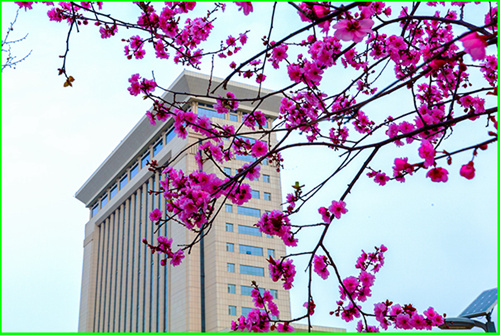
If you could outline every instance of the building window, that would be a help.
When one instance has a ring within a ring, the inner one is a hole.
[[[263,174],[263,182],[268,183],[270,183],[270,176],[265,174]]]
[[[247,315],[251,312],[252,308],[246,307],[242,307],[242,314],[244,317],[249,316]]]
[[[156,156],[159,151],[163,148],[163,142],[161,138],[154,146],[153,149],[153,156]]]
[[[259,256],[263,256],[263,249],[264,248],[245,245],[240,244],[239,247],[239,253],[244,254]]]
[[[266,234],[266,237],[269,238],[273,238],[273,236],[269,234]]]
[[[225,204],[225,212],[229,213],[233,213],[233,206],[230,204]]]
[[[216,117],[216,118],[225,119],[225,115],[223,113],[219,113],[216,111],[212,109],[209,109],[205,107],[200,107],[202,106],[198,105],[198,117],[205,116],[209,118]]]
[[[226,223],[225,228],[226,231],[229,232],[233,232],[233,224],[229,223]]]
[[[262,234],[259,229],[260,228],[255,227],[240,225],[238,225],[238,233],[243,234],[257,236],[262,236]]]
[[[230,113],[229,116],[230,121],[238,122],[238,115],[236,114]]]
[[[260,199],[260,192],[256,190],[251,190],[251,192],[252,198],[259,199]]]
[[[98,212],[99,208],[99,204],[96,204],[92,209],[92,217],[94,217]]]
[[[235,294],[236,288],[237,287],[233,284],[228,284],[228,293],[231,294]]]
[[[260,219],[261,214],[260,209],[253,208],[241,206],[238,206],[238,214],[256,217],[259,217]]]
[[[226,251],[230,252],[234,252],[234,244],[232,243],[226,243]]]
[[[133,166],[130,172],[130,177],[131,179],[137,174],[139,169],[138,164],[137,164]]]
[[[264,193],[264,200],[270,201],[271,199],[271,193],[265,192]]]
[[[241,295],[250,296],[251,296],[251,293],[254,288],[250,286],[246,286],[242,285],[241,288]],[[259,291],[262,296],[266,290],[263,288],[259,288]]]
[[[233,306],[229,305],[228,308],[228,314],[231,315],[235,316],[236,314],[236,306]]]
[[[224,173],[227,175],[231,176],[231,168],[227,167],[224,167]]]
[[[240,273],[242,274],[246,274],[255,276],[259,276],[264,277],[264,268],[260,267],[251,266],[247,265],[240,265]]]
[[[278,299],[278,294],[277,290],[272,289],[271,288],[270,293],[274,299]]]
[[[127,183],[128,182],[128,178],[127,174],[125,174],[120,181],[120,190],[124,188],[124,187]]]
[[[118,186],[114,185],[110,192],[110,199],[112,199],[117,193],[117,187]]]
[[[173,128],[167,133],[166,138],[166,142],[165,144],[169,143],[175,136],[175,133]]]
[[[275,256],[275,250],[273,249],[267,249],[267,256],[271,256],[274,260]]]
[[[267,165],[265,166],[269,165],[269,162],[267,158],[264,158],[262,161],[262,165]]]
[[[235,264],[231,263],[227,263],[227,272],[234,273],[235,271]]]
[[[102,208],[107,204],[108,200],[108,196],[106,194],[101,200],[101,208]]]
[[[143,169],[146,165],[149,160],[150,162],[150,153],[148,152],[141,160],[141,169]]]

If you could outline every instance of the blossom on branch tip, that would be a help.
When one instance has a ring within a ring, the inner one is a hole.
[[[315,255],[314,258],[313,262],[314,266],[314,272],[315,272],[323,279],[327,279],[329,275],[329,271],[327,269],[327,257],[324,255]]]
[[[244,10],[243,11],[244,15],[248,15],[249,13],[253,12],[253,6],[251,2],[233,2],[239,7],[238,11]]]
[[[346,19],[338,21],[335,25],[331,26],[336,30],[334,36],[344,41],[352,41],[356,43],[361,42],[365,36],[372,32],[372,26],[374,25],[374,21],[371,19],[363,19],[359,20],[355,19]]]
[[[336,219],[340,219],[340,218],[342,214],[345,214],[349,211],[344,207],[346,207],[346,203],[343,201],[338,201],[340,202],[334,201],[333,200],[331,206],[328,207],[329,211],[333,214]]]
[[[460,39],[464,47],[466,53],[472,56],[472,60],[483,60],[486,56],[486,44],[485,37],[480,35],[476,32],[469,34]]]
[[[432,169],[427,172],[426,177],[430,178],[433,182],[447,182],[448,178],[448,172],[446,169],[439,167],[437,167]]]
[[[161,210],[157,209],[154,209],[151,213],[150,211],[149,217],[151,221],[159,221],[161,219],[162,215],[163,214]]]
[[[460,175],[465,178],[469,180],[473,179],[475,175],[475,170],[473,161],[470,161],[469,163],[462,165],[462,166],[460,170]]]

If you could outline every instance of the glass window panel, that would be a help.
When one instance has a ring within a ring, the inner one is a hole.
[[[230,121],[233,121],[238,122],[238,115],[236,114],[230,113],[229,116]]]
[[[227,263],[227,272],[229,272],[234,273],[235,271],[235,264],[231,263]]]
[[[274,260],[275,256],[275,250],[273,249],[267,249],[267,255],[272,257]]]
[[[243,234],[255,236],[262,236],[262,234],[259,229],[260,228],[255,227],[240,225],[238,225],[238,233]]]
[[[269,165],[269,162],[267,158],[264,158],[262,161],[262,165],[267,165],[265,166]]]
[[[111,189],[110,194],[110,199],[112,199],[117,193],[117,187],[116,185]]]
[[[261,215],[260,209],[253,208],[241,206],[238,206],[237,210],[238,212],[238,214],[256,217],[260,217]]]
[[[246,286],[242,285],[241,288],[241,295],[250,296],[251,296],[251,293],[253,289],[254,288],[250,286]]]
[[[148,161],[150,161],[150,153],[148,152],[141,160],[141,169],[145,167]]]
[[[266,237],[269,238],[273,238],[273,236],[272,235],[266,234]]]
[[[231,176],[231,168],[227,167],[224,167],[224,173],[230,176]]]
[[[263,277],[264,275],[264,268],[260,267],[251,266],[247,265],[240,265],[240,273],[242,274],[246,274],[255,276],[259,276]]]
[[[232,213],[233,211],[233,206],[230,204],[225,204],[225,212]]]
[[[107,204],[108,200],[108,196],[106,194],[101,200],[101,208],[102,208]]]
[[[270,201],[271,199],[271,193],[265,192],[264,193],[264,200]]]
[[[234,244],[232,243],[226,243],[226,251],[230,252],[234,252]]]
[[[263,174],[263,181],[266,183],[270,183],[270,176],[265,174]]]
[[[233,224],[229,223],[226,223],[225,230],[228,232],[233,232]]]
[[[133,167],[132,168],[130,172],[130,178],[132,179],[138,172],[139,168],[137,164]]]
[[[228,314],[231,315],[235,316],[236,314],[236,306],[228,306]]]
[[[273,298],[276,299],[278,298],[278,294],[277,290],[271,289],[270,292]]]
[[[263,256],[263,249],[264,248],[245,245],[240,244],[239,247],[239,253],[258,256]]]
[[[214,117],[222,119],[226,118],[224,117],[226,116],[222,113],[218,113],[217,111],[210,109],[204,107],[198,106],[198,117],[205,116],[209,118]]]
[[[159,151],[163,148],[163,142],[161,138],[160,141],[158,143],[157,142],[153,148],[153,156],[156,156]]]
[[[97,203],[92,209],[92,217],[93,217],[97,214],[99,209],[99,205]]]
[[[251,192],[252,198],[259,199],[260,199],[260,192],[256,190],[251,190]]]
[[[173,128],[167,133],[166,138],[166,142],[165,144],[169,143],[175,136],[176,135]]]
[[[120,181],[120,190],[124,188],[124,187],[127,183],[128,182],[128,178],[127,174],[125,174]]]
[[[228,293],[233,294],[235,294],[236,289],[236,285],[232,284],[228,284]]]
[[[247,162],[253,162],[257,159],[256,158],[250,155],[242,155],[239,154],[235,155],[236,159],[241,160]]]

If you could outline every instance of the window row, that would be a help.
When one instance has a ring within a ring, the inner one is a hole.
[[[240,290],[240,294],[246,296],[251,296],[251,293],[254,288],[251,286],[247,286],[241,285]],[[231,294],[236,294],[236,285],[234,284],[228,284],[228,293]],[[273,298],[276,299],[278,298],[278,291],[273,289],[269,290]],[[263,295],[265,291],[265,289],[263,288],[259,288],[260,294]]]
[[[243,254],[259,256],[263,256],[264,254],[263,249],[262,247],[258,247],[240,244],[239,247],[239,253]],[[234,243],[231,243],[227,242],[226,245],[226,251],[229,252],[234,252]],[[270,257],[275,258],[275,250],[273,249],[267,249],[267,256],[272,256]]]
[[[240,264],[240,269],[239,273],[242,274],[264,277],[264,269],[263,267],[259,267]],[[235,273],[235,268],[236,268],[234,263],[227,263],[227,272],[231,273]]]
[[[242,225],[238,225],[238,233],[248,235],[257,236],[261,238],[262,234],[258,227],[248,226]],[[234,225],[231,223],[226,223],[225,228],[226,232],[233,232],[234,230]],[[268,238],[272,238],[272,235],[265,234]]]
[[[162,135],[148,151],[141,157],[140,161],[132,165],[125,174],[121,177],[117,183],[113,185],[105,195],[93,206],[92,205],[91,214],[93,218],[98,212],[101,209],[118,193],[118,191],[123,189],[129,181],[133,179],[141,169],[147,168],[147,162],[151,160],[151,150],[153,157],[157,155],[161,150],[165,146],[175,137],[175,133],[173,127],[172,127],[167,131],[165,136]]]

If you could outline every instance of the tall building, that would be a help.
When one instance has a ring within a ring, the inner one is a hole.
[[[165,213],[165,201],[162,196],[152,196],[149,191],[159,189],[159,175],[148,170],[146,162],[155,159],[160,165],[172,159],[171,166],[188,173],[198,168],[195,160],[196,144],[202,135],[190,131],[186,139],[179,138],[173,131],[172,120],[152,126],[144,116],[78,191],[75,196],[90,209],[90,218],[85,226],[84,255],[79,323],[79,331],[98,332],[128,331],[135,332],[211,332],[228,329],[230,322],[242,314],[246,315],[253,306],[250,295],[252,279],[257,281],[260,287],[271,291],[280,310],[280,318],[290,318],[289,292],[283,289],[281,283],[271,281],[266,259],[270,255],[275,259],[285,254],[285,247],[281,239],[263,235],[254,225],[263,212],[280,208],[281,198],[280,177],[275,168],[268,165],[261,166],[261,177],[256,181],[248,181],[253,191],[251,200],[242,206],[227,203],[218,216],[211,231],[200,244],[196,245],[180,266],[161,266],[159,254],[152,254],[141,241],[144,237],[153,243],[158,235],[172,237],[175,244],[187,244],[194,237],[193,233],[171,220],[158,231],[148,217],[151,210],[158,207]],[[213,122],[240,126],[244,115],[254,109],[253,105],[241,103],[237,111],[221,115],[211,107],[216,101],[205,97],[209,83],[214,87],[221,80],[196,73],[184,71],[170,87],[168,91],[185,92],[184,95],[165,94],[164,100],[182,102],[184,109],[208,116]],[[240,98],[257,97],[259,88],[231,82],[226,89]],[[268,126],[277,116],[280,98],[273,95],[258,107],[269,118]],[[233,174],[251,156],[239,156],[223,166],[224,173]],[[223,177],[223,173],[213,163],[205,163],[202,170]],[[271,92],[261,89],[261,96]]]

